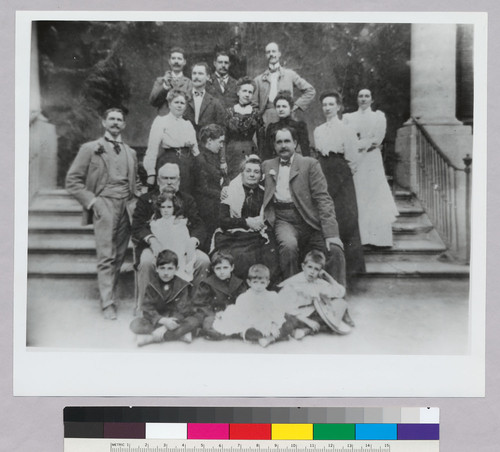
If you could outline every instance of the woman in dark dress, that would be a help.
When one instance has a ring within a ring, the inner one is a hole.
[[[279,92],[274,101],[274,105],[276,109],[279,118],[278,122],[269,124],[267,127],[265,135],[263,155],[262,156],[263,160],[274,158],[274,146],[273,139],[276,130],[281,129],[283,126],[288,127],[292,127],[297,131],[298,141],[298,145],[296,152],[300,153],[304,156],[310,156],[310,146],[307,125],[304,121],[297,121],[293,119],[291,115],[294,107],[294,102],[290,92],[286,90],[279,91]]]
[[[256,86],[254,81],[248,77],[244,77],[237,82],[238,89],[237,93],[239,102],[226,110],[226,159],[228,167],[228,175],[231,180],[238,175],[242,162],[244,162],[246,157],[252,154],[257,154],[260,147],[260,143],[263,132],[263,123],[257,107],[251,104]],[[257,143],[254,140],[254,136]]]
[[[225,132],[224,128],[216,124],[210,124],[201,129],[199,135],[199,145],[200,151],[199,162],[205,188],[199,197],[198,206],[199,212],[201,217],[204,221],[207,234],[207,242],[201,248],[208,251],[210,249],[210,245],[214,231],[219,225],[219,212],[221,188],[229,183],[226,175],[221,172],[219,154],[222,150],[224,146],[225,136]]]
[[[233,179],[227,188],[226,196],[220,205],[220,228],[214,233],[214,240],[215,250],[229,252],[234,258],[234,274],[241,279],[246,280],[250,266],[257,263],[262,263],[270,269],[272,283],[276,282],[279,275],[279,264],[276,243],[270,227],[264,222],[262,208],[264,196],[264,189],[260,184],[262,176],[260,157],[252,154],[242,165],[240,175]]]
[[[356,143],[356,137],[353,130],[345,125],[338,117],[342,107],[342,98],[338,92],[328,92],[319,96],[326,122],[315,129],[314,134],[315,147],[322,170],[327,180],[329,194],[334,202],[340,237],[344,245],[344,250],[346,261],[346,275],[348,279],[355,274],[365,272],[364,256],[359,233],[357,203],[353,178],[353,174],[356,170],[358,155]]]

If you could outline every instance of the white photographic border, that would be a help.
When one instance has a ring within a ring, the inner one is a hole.
[[[486,127],[487,13],[413,12],[394,13],[382,12],[302,12],[298,13],[248,12],[103,12],[23,11],[16,14],[16,120],[14,303],[14,395],[47,396],[201,396],[308,397],[470,397],[484,396],[485,384],[485,292],[486,258]],[[110,351],[26,349],[26,334],[28,183],[29,115],[31,22],[39,20],[89,20],[249,22],[274,21],[277,16],[281,22],[442,23],[474,23],[474,107],[472,229],[469,322],[469,354],[453,356],[391,355],[289,355],[252,353],[246,354],[174,354],[167,365],[158,365],[159,353]]]

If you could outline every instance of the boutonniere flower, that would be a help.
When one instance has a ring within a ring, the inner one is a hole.
[[[269,175],[273,177],[276,177],[277,174],[275,170],[273,169],[272,168],[269,172]]]
[[[96,155],[102,155],[105,151],[105,150],[102,144],[100,142],[97,149],[95,152]]]

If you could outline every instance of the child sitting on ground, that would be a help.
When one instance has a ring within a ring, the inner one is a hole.
[[[325,256],[321,251],[313,250],[306,255],[302,264],[302,271],[279,284],[282,288],[279,294],[287,314],[287,324],[293,326],[292,338],[301,339],[307,335],[323,330],[328,331],[332,330],[339,334],[347,334],[352,329],[342,320],[346,311],[347,303],[342,299],[345,294],[345,288],[337,282],[323,269],[326,262]],[[328,312],[328,324],[326,324],[321,315],[317,312],[323,305]]]
[[[257,342],[264,347],[277,340],[284,337],[281,328],[285,321],[284,312],[278,294],[267,290],[270,280],[270,271],[265,265],[255,264],[249,268],[247,282],[249,289],[237,298],[235,304],[229,306],[223,311],[216,314],[212,329],[226,336],[237,334],[247,341]]]
[[[192,333],[202,324],[202,316],[196,312],[190,299],[191,284],[176,275],[178,268],[178,258],[175,252],[167,249],[159,253],[156,260],[156,276],[147,286],[144,303],[142,307],[143,317],[134,319],[130,325],[131,330],[137,334],[137,345],[141,346],[157,342],[180,340],[188,343],[192,341]]]
[[[196,305],[203,314],[204,318],[203,323],[203,327],[200,334],[208,339],[220,340],[226,337],[222,334],[213,329],[213,325],[216,313],[225,310],[227,306],[235,303],[237,297],[247,289],[245,282],[240,279],[233,274],[234,266],[234,261],[233,257],[229,252],[219,251],[213,254],[211,261],[213,274],[201,282],[194,298]]]
[[[151,233],[158,239],[161,244],[163,249],[168,249],[175,252],[179,259],[179,267],[176,275],[188,281],[192,281],[193,277],[196,247],[190,237],[189,231],[187,227],[187,220],[183,215],[183,209],[182,202],[176,197],[174,193],[165,192],[161,192],[154,204],[155,210],[153,218],[150,222]]]

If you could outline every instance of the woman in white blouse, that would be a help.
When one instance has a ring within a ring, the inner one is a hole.
[[[180,191],[195,196],[202,191],[200,175],[200,166],[196,157],[200,154],[198,147],[196,133],[194,128],[190,121],[182,119],[187,105],[187,96],[185,92],[180,90],[169,90],[167,100],[170,112],[164,116],[157,116],[151,126],[147,149],[144,157],[143,164],[148,176],[147,183],[151,186],[155,184],[157,171],[166,163],[175,163],[179,165],[180,173]]]
[[[315,148],[324,174],[327,180],[329,193],[334,202],[336,216],[339,227],[339,234],[344,246],[344,250],[346,261],[346,274],[348,278],[353,275],[365,271],[365,264],[358,226],[358,215],[356,197],[352,174],[356,169],[357,159],[356,138],[352,130],[347,127],[338,117],[342,107],[342,98],[338,92],[333,91],[321,94],[320,99],[326,122],[315,129],[314,134]]]
[[[354,176],[354,181],[358,206],[359,226],[362,244],[383,247],[393,246],[392,224],[396,219],[398,211],[385,175],[381,151],[381,145],[386,133],[386,119],[384,113],[378,110],[373,112],[371,105],[373,101],[371,92],[367,89],[360,89],[357,100],[359,108],[356,112],[345,114],[343,118],[345,123],[353,130],[357,138],[356,146],[358,151],[357,170]]]

